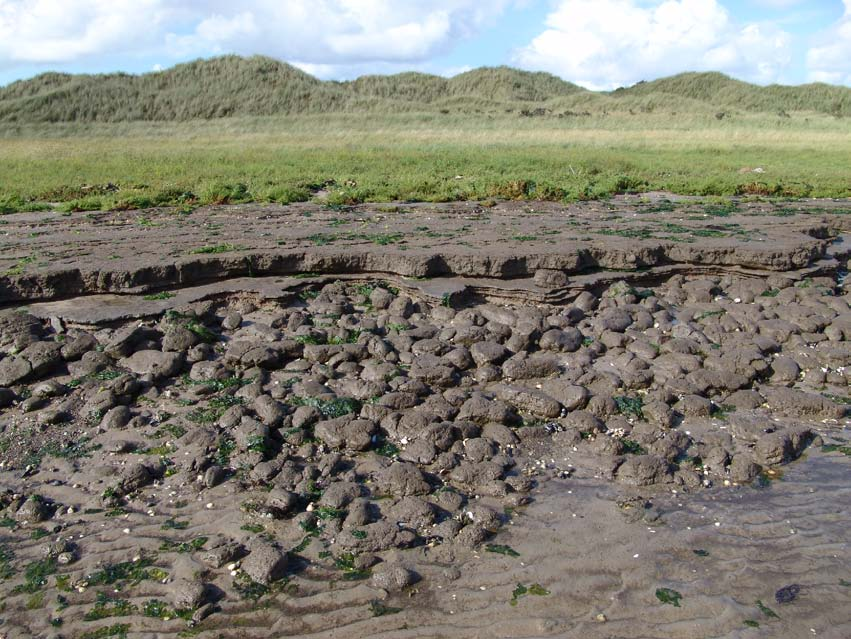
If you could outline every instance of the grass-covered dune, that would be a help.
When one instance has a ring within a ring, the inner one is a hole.
[[[321,81],[289,65],[269,58],[226,56],[178,65],[168,70],[144,74],[70,75],[50,72],[0,88],[0,123],[168,121],[227,117],[363,111],[382,113],[414,112],[497,113],[514,110],[583,108],[597,112],[660,108],[676,103],[689,110],[728,109],[770,113],[809,112],[851,116],[851,89],[821,84],[759,87],[716,73],[687,73],[606,93],[594,93],[546,73],[533,73],[504,67],[475,69],[449,79],[420,73],[362,77],[350,82]]]
[[[41,209],[58,204],[67,209],[134,208],[161,205],[193,206],[207,202],[294,201],[327,192],[330,204],[365,201],[505,198],[588,199],[625,191],[668,190],[684,194],[842,197],[851,195],[851,89],[824,85],[758,87],[717,74],[684,74],[607,93],[594,93],[545,73],[530,73],[502,67],[473,70],[449,79],[417,73],[363,77],[350,82],[324,82],[283,63],[265,58],[225,57],[179,65],[167,71],[136,76],[124,74],[79,76],[51,73],[0,88],[0,212]]]

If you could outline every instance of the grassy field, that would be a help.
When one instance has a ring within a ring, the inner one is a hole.
[[[677,115],[656,111],[650,114],[608,113],[558,118],[484,114],[338,114],[232,118],[207,121],[94,124],[40,124],[0,128],[0,212],[35,210],[59,203],[64,210],[140,208],[159,204],[189,206],[206,203],[304,200],[323,188],[330,204],[399,200],[439,201],[489,198],[592,199],[627,191],[669,190],[680,194],[851,197],[851,119],[811,113],[774,114],[742,113],[719,120],[708,113]]]

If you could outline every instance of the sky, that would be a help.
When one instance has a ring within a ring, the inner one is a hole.
[[[415,70],[449,76],[480,66],[508,65],[534,71],[546,71],[593,90],[607,90],[686,71],[719,71],[750,82],[793,84],[815,81],[851,86],[851,0],[240,0],[0,0],[0,86],[50,70],[77,73],[127,72],[140,73],[160,70],[181,62],[223,54],[266,55],[288,62],[320,78],[343,80],[367,74]]]

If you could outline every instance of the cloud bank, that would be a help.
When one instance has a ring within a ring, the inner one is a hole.
[[[813,47],[807,52],[807,66],[810,79],[814,81],[851,85],[851,0],[844,0],[845,12],[839,22],[824,36],[825,44]]]
[[[264,54],[333,73],[337,67],[354,67],[366,64],[417,64],[446,52],[459,41],[473,36],[503,11],[509,0],[498,0],[486,3],[470,0],[255,0],[239,2],[184,0],[51,0],[0,0],[0,66],[18,63],[65,63],[118,53],[143,55],[158,52],[173,60],[224,53]]]
[[[689,70],[718,70],[752,82],[767,83],[788,77],[790,68],[810,79],[851,85],[851,0],[827,0],[845,8],[841,18],[807,47],[801,33],[794,36],[779,26],[794,8],[808,6],[804,0],[747,0],[782,22],[742,22],[730,11],[742,7],[731,0],[411,0],[105,0],[0,0],[0,70],[62,67],[66,65],[88,68],[125,68],[137,60],[169,66],[178,61],[226,53],[263,54],[287,61],[323,78],[337,78],[407,69],[462,68],[468,60],[437,62],[463,43],[476,39],[492,57],[492,64],[510,63],[532,70],[545,70],[593,89],[606,89]],[[487,39],[487,29],[503,20],[535,15],[545,1],[551,8],[532,39],[509,44],[498,41],[507,25]],[[509,6],[519,10],[507,18]]]
[[[719,70],[756,82],[768,82],[776,79],[791,61],[789,34],[769,24],[736,24],[718,0],[670,0],[649,5],[635,0],[561,0],[546,20],[546,29],[515,55],[516,63],[525,68],[546,70],[593,89],[608,89],[687,70]]]

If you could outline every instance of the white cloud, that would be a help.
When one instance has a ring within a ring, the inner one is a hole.
[[[760,82],[773,82],[790,62],[790,35],[770,24],[736,24],[718,0],[668,0],[647,3],[639,0],[560,0],[546,21],[546,29],[515,55],[516,63],[526,68],[548,71],[592,89],[607,89],[684,71],[720,70],[744,79]]]
[[[241,53],[262,53],[308,65],[326,65],[322,69],[329,71],[328,65],[352,66],[361,63],[412,63],[421,62],[447,51],[460,39],[473,35],[508,4],[505,0],[484,4],[475,0],[317,0],[311,2],[255,0],[239,4],[239,12],[226,10],[204,19],[190,35],[170,37],[171,45],[181,52],[190,50],[200,55],[225,50]]]
[[[264,54],[298,63],[305,68],[317,68],[330,75],[338,69],[354,69],[364,65],[418,64],[450,50],[459,40],[472,36],[502,12],[511,0],[496,0],[486,3],[475,0],[250,0],[237,3],[223,0],[0,0],[0,66],[69,62],[91,57],[158,53],[177,59],[223,53]]]
[[[0,0],[0,66],[11,66],[17,63],[53,63],[77,59],[118,48],[131,49],[150,44],[161,24],[163,16],[161,0],[75,0],[72,6],[65,0]]]
[[[835,84],[843,84],[851,86],[851,0],[844,0],[845,8],[845,13],[838,23],[823,36],[826,43],[810,48],[807,54],[807,62],[808,76],[811,81],[825,82]]]

